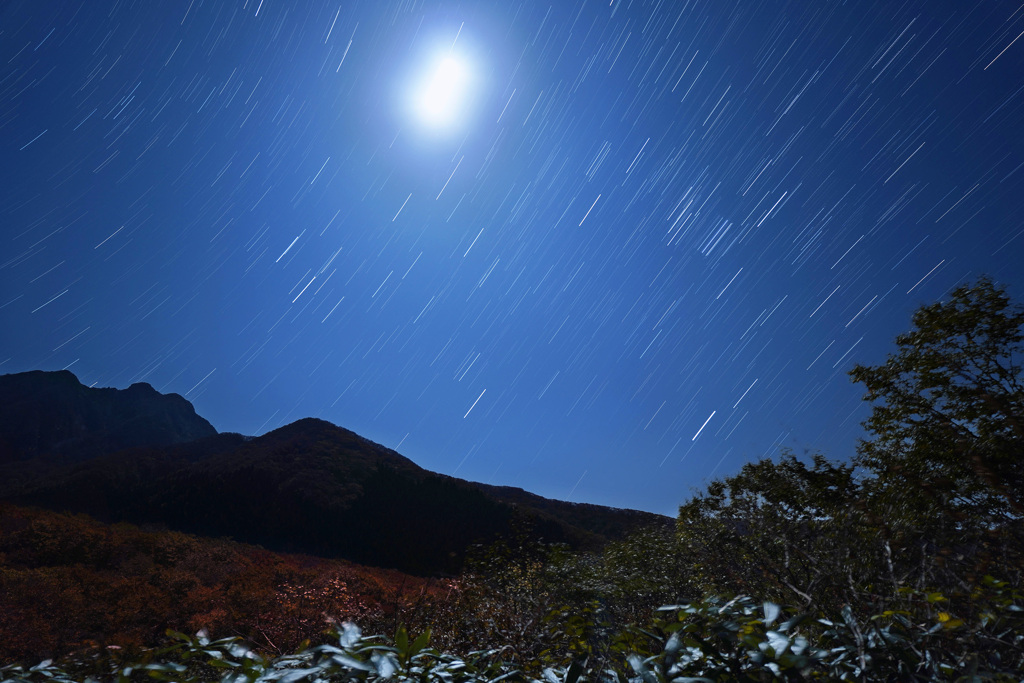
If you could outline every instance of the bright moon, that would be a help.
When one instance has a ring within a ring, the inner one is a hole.
[[[439,59],[427,73],[422,83],[414,92],[413,105],[416,114],[421,121],[432,129],[445,129],[457,124],[468,104],[469,87],[472,80],[470,70],[465,62],[454,56],[449,56]]]

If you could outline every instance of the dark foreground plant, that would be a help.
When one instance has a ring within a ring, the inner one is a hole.
[[[844,680],[849,681],[1019,681],[1024,674],[1024,596],[988,576],[969,596],[971,616],[953,611],[954,597],[906,589],[900,607],[862,619],[848,606],[829,618],[742,596],[729,599],[712,596],[690,604],[661,607],[646,628],[630,627],[608,637],[605,651],[582,651],[568,642],[560,649],[550,648],[534,666],[522,667],[508,661],[503,647],[474,651],[460,656],[431,649],[429,629],[413,638],[401,627],[393,639],[363,635],[357,626],[347,622],[336,632],[336,643],[307,647],[294,654],[268,658],[234,639],[210,640],[202,631],[194,637],[170,631],[171,644],[123,662],[116,658],[46,662],[30,668],[11,666],[0,668],[0,683],[52,683],[157,681],[243,683],[354,682],[363,683],[496,683],[503,681],[538,683],[679,683],[694,681]]]

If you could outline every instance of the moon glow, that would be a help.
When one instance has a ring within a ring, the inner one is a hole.
[[[414,90],[412,101],[415,116],[427,127],[436,131],[442,131],[454,127],[463,119],[468,103],[470,87],[473,81],[471,71],[466,61],[454,55],[446,55],[437,60],[428,68],[422,81]]]

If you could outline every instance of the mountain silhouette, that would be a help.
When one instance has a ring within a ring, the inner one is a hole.
[[[60,460],[82,460],[116,450],[138,446],[160,446],[191,441],[216,434],[214,427],[196,413],[191,404],[178,394],[161,394],[147,383],[136,383],[124,390],[86,388],[70,370],[53,372],[35,371],[0,376],[0,463],[43,457]]]
[[[650,513],[546,499],[519,489],[478,484],[425,470],[398,453],[321,419],[305,418],[258,437],[216,432],[181,396],[160,394],[147,385],[133,385],[126,390],[86,388],[69,372],[36,372],[0,377],[1,394],[34,419],[30,426],[5,414],[0,421],[0,440],[7,452],[0,464],[0,497],[16,503],[87,513],[102,520],[164,525],[177,530],[257,544],[272,550],[342,558],[369,565],[393,568],[420,575],[454,574],[460,571],[467,548],[525,529],[534,537],[579,548],[596,548],[641,526],[670,524],[669,518]],[[135,413],[119,407],[138,396],[142,404]],[[45,435],[43,425],[54,425],[65,430],[61,435]]]

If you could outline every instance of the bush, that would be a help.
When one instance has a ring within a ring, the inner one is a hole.
[[[0,669],[1,683],[67,683],[90,680],[126,683],[147,678],[185,683],[219,680],[223,683],[290,683],[328,681],[427,683],[495,683],[506,680],[528,683],[682,683],[689,681],[841,680],[846,681],[1015,681],[1024,673],[1024,596],[989,576],[968,596],[975,616],[969,620],[950,610],[954,599],[935,592],[904,591],[902,607],[859,619],[848,606],[830,618],[743,596],[728,599],[712,596],[687,604],[662,607],[648,626],[604,633],[601,652],[587,645],[586,636],[573,647],[548,653],[527,668],[509,660],[507,647],[494,647],[457,655],[430,648],[430,629],[413,638],[401,627],[393,639],[363,635],[357,626],[346,622],[334,635],[335,642],[306,648],[296,653],[271,658],[250,649],[234,638],[211,641],[202,631],[193,637],[169,631],[170,645],[145,652],[130,661],[108,655],[67,661],[58,666],[49,660],[31,668],[8,666]],[[590,613],[575,620],[571,635],[580,636],[603,627]],[[549,623],[565,623],[559,616]]]

